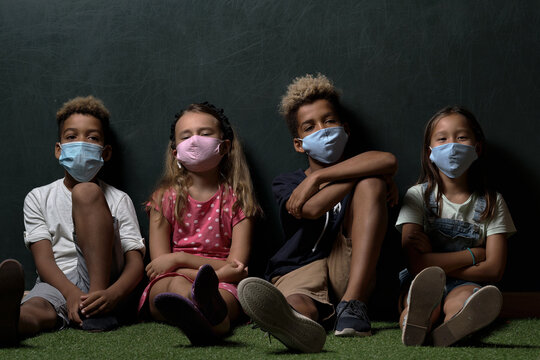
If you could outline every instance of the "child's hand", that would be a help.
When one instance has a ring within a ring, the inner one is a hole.
[[[423,231],[413,231],[407,236],[405,246],[407,247],[411,247],[415,249],[419,252],[423,254],[432,252],[432,248],[430,243],[429,238]]]
[[[471,248],[471,250],[473,253],[477,264],[486,260],[486,251],[484,248],[478,247],[476,248]]]
[[[314,176],[308,176],[298,185],[292,193],[288,200],[286,204],[286,208],[289,214],[298,219],[302,218],[302,208],[306,201],[310,199],[313,195],[319,191],[319,185],[316,180]]]
[[[89,317],[100,314],[108,313],[114,309],[118,303],[119,299],[118,295],[109,289],[103,290],[95,291],[80,297],[81,302],[80,305],[80,311],[84,316]]]
[[[164,254],[153,260],[147,265],[145,269],[148,277],[152,280],[159,275],[168,272],[172,271],[179,267],[177,256],[179,254],[172,253]]]
[[[216,271],[216,274],[221,281],[233,282],[237,283],[244,279],[248,277],[248,267],[239,261],[234,258],[232,262],[228,262],[223,266]]]
[[[79,311],[80,307],[81,297],[85,295],[81,290],[77,288],[68,294],[66,298],[66,304],[68,313],[68,317],[70,321],[82,326],[82,321],[79,315]]]

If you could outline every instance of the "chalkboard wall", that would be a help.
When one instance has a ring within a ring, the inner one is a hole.
[[[390,151],[399,158],[397,181],[402,196],[419,174],[421,140],[424,124],[435,111],[447,104],[461,104],[475,112],[488,138],[492,166],[491,177],[507,201],[519,232],[509,242],[509,264],[501,285],[504,290],[540,290],[538,258],[540,242],[536,225],[540,214],[539,102],[540,96],[540,3],[536,1],[433,1],[326,0],[302,1],[245,1],[31,0],[4,0],[0,2],[0,102],[2,170],[0,174],[2,235],[0,239],[0,258],[16,257],[24,264],[29,288],[36,274],[30,253],[23,245],[22,201],[28,191],[64,175],[53,154],[56,137],[55,112],[65,101],[75,96],[92,94],[102,99],[112,113],[112,125],[116,139],[113,163],[105,175],[109,182],[130,194],[137,207],[142,231],[147,238],[148,226],[142,207],[160,174],[171,120],[176,112],[192,102],[210,101],[224,108],[244,144],[259,199],[266,213],[256,235],[251,273],[262,274],[265,260],[280,243],[280,233],[270,186],[273,176],[305,166],[305,159],[293,152],[291,139],[284,122],[277,113],[277,104],[288,83],[298,75],[320,72],[330,77],[340,89],[364,148]],[[381,264],[382,282],[392,281],[402,263],[398,234],[390,223]],[[391,221],[395,221],[396,210],[391,211]]]

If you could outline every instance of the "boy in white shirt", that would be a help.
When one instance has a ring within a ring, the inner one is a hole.
[[[104,162],[111,158],[112,150],[109,144],[109,113],[101,101],[91,96],[75,98],[67,102],[57,113],[59,140],[55,145],[55,155],[65,170],[65,177],[47,185],[33,189],[24,200],[25,244],[32,252],[38,275],[35,286],[21,301],[24,284],[23,268],[16,260],[5,260],[0,266],[0,346],[16,346],[21,339],[32,336],[44,331],[50,331],[72,326],[91,331],[102,331],[114,328],[119,324],[113,312],[128,296],[141,280],[143,273],[144,240],[141,235],[133,203],[127,194],[97,179],[97,174]]]

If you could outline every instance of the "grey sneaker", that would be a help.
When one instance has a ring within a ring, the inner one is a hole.
[[[444,271],[438,267],[430,267],[423,270],[414,278],[409,289],[408,300],[409,309],[404,321],[402,335],[402,341],[405,346],[419,346],[423,344],[430,326],[430,320],[433,310],[440,304],[443,294],[446,281],[446,277]]]
[[[453,317],[439,326],[432,332],[433,342],[434,346],[441,346],[439,347],[449,346],[461,339],[488,325],[498,317],[502,306],[502,295],[497,287],[489,285],[481,288],[470,296],[465,303],[462,309]]]
[[[351,300],[349,301],[342,301],[337,305],[336,310],[337,314],[336,317],[335,334],[336,336],[347,337],[357,336],[362,337],[367,336],[371,336],[371,323],[367,313],[367,307],[361,300]]]
[[[305,316],[302,315],[292,309],[281,292],[270,283],[262,279],[254,277],[243,279],[239,284],[238,289],[238,297],[244,311],[261,329],[268,332],[279,340],[286,346],[291,349],[303,352],[311,353],[320,352],[324,345],[326,338],[326,333],[324,329],[321,325]]]

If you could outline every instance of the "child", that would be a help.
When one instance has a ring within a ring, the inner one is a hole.
[[[502,296],[496,287],[484,284],[501,280],[506,264],[507,237],[515,232],[515,227],[502,196],[491,190],[487,183],[484,168],[485,138],[480,126],[472,113],[460,107],[444,107],[430,119],[425,129],[422,160],[422,171],[418,184],[408,189],[395,227],[402,233],[402,244],[408,260],[408,268],[399,275],[402,282],[409,283],[413,275],[417,275],[400,305],[404,307],[400,323],[403,329],[402,340],[405,345],[421,345],[442,311],[445,321],[431,332],[434,346],[449,346],[466,336],[489,324],[498,316],[502,303]]]
[[[0,266],[0,292],[4,294],[0,308],[1,340],[4,344],[15,345],[19,340],[43,332],[73,326],[92,331],[110,330],[119,324],[113,312],[125,300],[142,278],[144,245],[144,240],[141,236],[133,204],[126,194],[97,179],[97,174],[104,162],[110,159],[112,151],[109,141],[109,113],[101,101],[91,96],[83,98],[77,97],[67,102],[56,114],[59,140],[55,146],[55,155],[65,170],[65,177],[50,184],[32,190],[24,200],[25,243],[33,255],[38,275],[35,285],[20,303],[24,286],[22,268],[16,260],[6,260]]]
[[[308,169],[280,175],[273,181],[273,191],[279,205],[281,222],[286,239],[285,243],[270,260],[266,275],[271,284],[256,278],[245,279],[239,286],[240,300],[244,309],[260,327],[268,331],[291,349],[307,352],[316,352],[322,349],[327,335],[320,324],[335,314],[330,295],[341,301],[336,308],[337,316],[335,331],[336,336],[364,336],[372,334],[365,304],[374,285],[376,266],[387,223],[387,194],[391,205],[397,201],[397,194],[392,179],[397,167],[395,156],[389,153],[371,151],[347,158],[343,155],[349,133],[349,128],[335,86],[323,75],[296,78],[281,101],[281,112],[285,117],[293,138],[295,152],[307,154]]]
[[[149,201],[147,207],[150,219],[150,251],[151,261],[145,269],[151,281],[143,293],[139,308],[149,311],[153,319],[166,322],[179,327],[194,345],[207,345],[215,343],[230,332],[231,323],[238,319],[242,312],[238,302],[236,284],[247,275],[247,264],[255,215],[259,210],[254,195],[248,168],[239,142],[223,110],[205,102],[191,105],[176,117],[171,127],[170,139],[167,149],[164,175]]]

